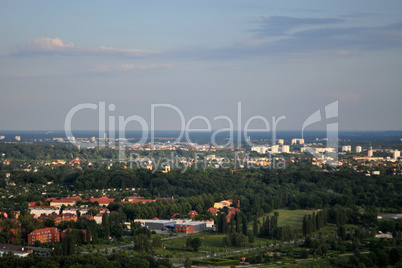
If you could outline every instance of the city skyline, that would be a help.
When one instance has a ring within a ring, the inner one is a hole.
[[[12,2],[3,2],[0,12],[0,31],[2,35],[0,45],[0,130],[62,130],[68,113],[75,106],[84,103],[114,105],[115,109],[107,110],[106,116],[116,117],[138,115],[151,124],[151,105],[165,103],[181,109],[186,121],[195,116],[203,116],[213,123],[212,129],[228,128],[226,121],[213,120],[219,116],[228,116],[236,124],[238,116],[238,103],[241,102],[242,130],[246,120],[253,116],[264,116],[271,122],[272,117],[287,116],[278,125],[278,130],[300,130],[307,117],[338,100],[338,118],[320,122],[307,130],[325,130],[328,123],[339,122],[339,130],[401,130],[402,77],[399,72],[402,66],[402,3],[395,1],[340,1],[335,5],[319,1],[249,1],[227,1],[191,3],[180,1],[129,2],[121,1],[111,3],[107,1],[58,3],[47,1],[32,2],[24,0],[22,5]],[[173,110],[161,110],[156,116],[155,130],[180,130],[180,120]],[[96,110],[78,114],[74,119],[73,130],[98,130],[98,115]],[[194,122],[192,127],[206,128],[202,122]],[[128,128],[138,129],[138,124],[132,124]]]

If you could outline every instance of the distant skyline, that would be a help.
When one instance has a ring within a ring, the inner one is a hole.
[[[0,130],[63,130],[66,116],[74,106],[84,103],[114,105],[112,111],[107,110],[106,116],[113,117],[139,115],[150,125],[151,105],[165,103],[181,109],[186,121],[195,116],[203,116],[211,122],[214,130],[230,127],[224,120],[214,120],[218,115],[231,118],[237,130],[239,101],[241,105],[242,129],[248,118],[258,115],[267,118],[270,124],[273,117],[287,116],[278,125],[278,130],[300,130],[305,120],[313,113],[338,100],[338,116],[313,125],[307,130],[325,130],[327,123],[339,122],[339,130],[402,130],[402,74],[402,1],[396,1],[287,1],[239,1],[233,0],[189,2],[191,1],[70,1],[66,2],[44,1],[2,1],[0,12]],[[160,109],[155,115],[155,130],[174,130],[180,127],[179,115],[171,109]],[[98,130],[98,115],[96,111],[79,111],[73,118],[73,130]],[[195,120],[191,128],[204,128],[205,124]],[[138,129],[139,125],[132,123],[127,128]]]

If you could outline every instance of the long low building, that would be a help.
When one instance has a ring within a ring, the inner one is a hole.
[[[186,222],[188,223],[175,224],[175,232],[178,233],[185,234],[189,234],[197,232],[205,231],[207,229],[206,227],[206,223],[204,222]]]
[[[99,207],[66,207],[63,211],[62,213],[64,214],[67,213],[76,214],[78,210],[81,214],[85,214],[88,213],[89,210],[92,209],[98,210],[103,213],[103,212],[107,212],[108,214],[109,210],[107,208],[101,207],[97,208]]]
[[[33,252],[32,250],[25,248],[27,247],[22,246],[6,244],[0,244],[0,257],[1,257],[5,254],[9,254],[7,253],[11,252],[15,255],[21,257],[25,257],[29,255],[29,254]]]
[[[175,232],[185,234],[204,231],[208,229],[213,229],[213,221],[192,221],[187,219],[173,220],[167,220],[145,219],[138,219],[133,222],[141,222],[142,226],[147,227],[156,231]]]
[[[35,215],[38,217],[39,217],[42,215],[49,215],[53,213],[58,214],[59,214],[60,208],[58,208],[54,206],[32,206],[34,207],[29,207],[30,214]]]
[[[167,220],[153,220],[145,222],[145,226],[151,229],[162,231],[173,231],[176,223],[175,221]]]

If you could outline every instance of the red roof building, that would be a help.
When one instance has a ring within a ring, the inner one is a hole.
[[[237,214],[235,213],[240,212],[240,209],[236,208],[230,207],[229,210],[227,217],[227,222],[230,222],[231,220],[232,215]]]
[[[216,209],[213,207],[212,207],[207,210],[210,212],[211,212],[211,214],[216,216],[217,214],[217,209]]]
[[[28,203],[29,208],[30,207],[32,207],[36,206],[37,203],[42,204],[44,203],[41,201],[36,201]]]
[[[83,218],[85,218],[89,220],[94,220],[94,216],[93,216],[89,214],[84,214],[86,215],[82,215],[81,214],[80,219]]]
[[[76,197],[68,198],[62,198],[58,200],[56,199],[52,199],[50,203],[50,207],[51,206],[61,207],[62,205],[69,206],[67,205],[73,206],[75,205],[77,201],[81,200],[82,199],[78,196],[74,196]]]
[[[35,230],[28,234],[28,244],[33,245],[34,245],[36,241],[40,241],[42,244],[45,243],[53,243],[60,242],[60,234],[56,227],[50,227],[48,228],[44,228]]]
[[[112,202],[115,200],[113,198],[109,198],[105,196],[104,197],[98,198],[90,198],[89,202],[90,201],[92,203],[98,202],[100,206],[107,206]]]
[[[56,226],[60,224],[63,221],[72,221],[76,222],[77,220],[77,215],[69,213],[64,213],[66,214],[52,215],[43,215],[38,218],[39,221],[44,221],[48,219],[54,219]]]
[[[198,212],[194,210],[192,211],[191,211],[187,214],[189,214],[191,219],[194,219],[197,214],[198,216]]]
[[[79,163],[83,160],[79,158],[77,158],[72,160],[69,162],[69,166],[70,165],[72,166],[76,164],[79,165],[81,164]]]

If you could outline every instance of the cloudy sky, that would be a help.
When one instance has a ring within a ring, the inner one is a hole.
[[[163,1],[1,1],[0,16],[0,130],[63,130],[67,113],[75,106],[84,103],[114,105],[114,111],[106,110],[106,116],[116,118],[138,115],[151,127],[151,104],[170,104],[182,112],[186,124],[193,116],[203,116],[210,121],[213,129],[228,127],[228,120],[218,119],[222,116],[230,117],[237,129],[239,120],[243,129],[248,117],[263,116],[272,125],[272,117],[287,116],[278,125],[279,130],[299,130],[308,116],[321,109],[322,121],[310,126],[313,129],[325,129],[326,123],[339,122],[340,130],[402,130],[402,1],[392,1],[277,1],[256,0],[180,1]],[[181,120],[177,112],[170,108],[157,108],[155,112],[155,129],[176,129],[180,127]],[[85,109],[76,113],[73,118],[73,129],[98,129],[98,110]],[[338,100],[338,117],[325,120],[325,106]],[[196,119],[191,126],[203,128],[206,124]],[[132,122],[126,128],[138,129],[140,124]],[[250,126],[260,127],[261,123],[255,121]],[[241,120],[237,119],[241,102]]]

